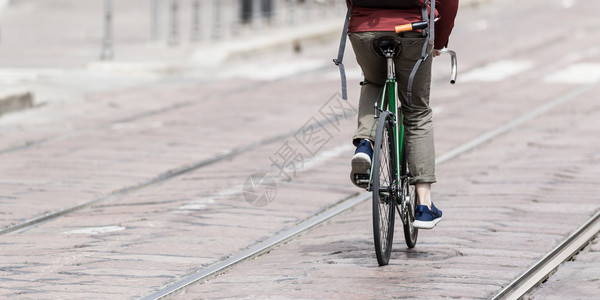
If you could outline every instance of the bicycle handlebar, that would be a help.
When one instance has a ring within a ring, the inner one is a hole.
[[[414,22],[412,23],[395,26],[395,32],[399,34],[399,33],[425,29],[430,25],[427,21],[420,21],[418,22]],[[455,84],[457,76],[457,60],[455,51],[445,48],[444,48],[440,50],[439,49],[440,53],[447,54],[451,56],[451,63],[452,67],[450,83]],[[437,21],[437,17],[436,19],[433,21]]]
[[[451,57],[451,61],[452,69],[450,82],[451,84],[455,84],[457,76],[457,63],[456,52],[452,50],[445,48],[442,49],[438,51],[443,54],[449,54]]]

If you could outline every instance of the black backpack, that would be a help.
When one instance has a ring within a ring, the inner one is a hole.
[[[427,37],[433,41],[434,35],[434,30],[433,26],[429,26],[430,19],[434,19],[435,13],[435,1],[427,0],[346,0],[348,8],[339,48],[338,57],[332,61],[339,67],[342,84],[342,98],[347,101],[347,90],[345,70],[342,62],[343,58],[348,30],[348,25],[352,9],[353,6],[384,9],[410,9],[421,8],[423,19],[428,25],[424,32]],[[426,44],[423,49],[422,57],[417,62],[409,78],[408,95],[410,104],[412,88],[412,84],[416,71],[423,60],[427,59]],[[427,7],[431,6],[431,16],[427,12]]]

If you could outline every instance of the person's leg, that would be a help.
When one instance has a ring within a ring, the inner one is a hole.
[[[385,81],[385,60],[381,57],[377,56],[372,49],[372,41],[382,34],[375,32],[365,32],[363,33],[354,33],[350,34],[350,38],[356,57],[358,63],[361,67],[365,79],[362,85],[359,101],[358,118],[358,125],[352,140],[353,143],[357,148],[351,162],[352,169],[350,173],[351,181],[357,186],[365,189],[368,185],[369,172],[371,168],[373,149],[373,144],[376,132],[377,121],[374,117],[375,110],[374,107]]]
[[[442,212],[431,202],[431,184],[435,182],[435,155],[433,129],[432,112],[429,103],[432,55],[431,55],[420,65],[413,82],[411,103],[408,103],[407,94],[407,89],[410,73],[421,55],[423,46],[426,41],[423,37],[408,37],[402,39],[402,51],[396,63],[396,71],[399,84],[399,94],[401,98],[405,129],[407,157],[411,174],[411,184],[415,184],[418,196],[418,201],[415,211],[414,227],[424,229],[431,229],[441,220]]]
[[[431,203],[432,205],[431,198],[431,183],[417,183],[416,186],[417,193],[418,195],[419,205],[424,205],[431,209]]]
[[[404,116],[406,143],[405,142],[410,172],[412,176],[411,184],[416,184],[419,197],[419,204],[431,206],[430,192],[432,183],[436,182],[435,173],[435,159],[434,134],[432,117],[433,113],[429,105],[429,100],[431,77],[431,70],[432,56],[422,62],[414,78],[411,103],[407,103],[407,89],[409,76],[417,61],[421,56],[423,44],[427,40],[421,37],[407,37],[402,39],[402,50],[396,62],[396,70],[398,81],[399,93],[402,103],[402,109]]]
[[[374,141],[377,122],[374,118],[375,108],[375,104],[379,97],[386,78],[386,64],[384,58],[376,55],[372,48],[373,40],[383,35],[379,32],[362,32],[360,33],[351,33],[349,37],[358,63],[361,68],[364,78],[361,89],[359,101],[358,116],[358,125],[352,139],[356,147],[362,140],[367,139],[372,143]]]

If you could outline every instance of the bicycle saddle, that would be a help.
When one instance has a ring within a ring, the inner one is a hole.
[[[397,40],[392,37],[383,37],[374,41],[372,45],[373,50],[380,56],[385,56],[383,53],[386,51],[393,51],[395,57],[400,51],[401,47],[400,41]]]

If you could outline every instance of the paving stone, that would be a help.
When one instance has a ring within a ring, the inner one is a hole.
[[[70,99],[0,119],[0,226],[17,223],[58,209],[98,199],[123,188],[138,185],[166,172],[208,159],[267,138],[288,135],[216,163],[47,222],[0,237],[0,296],[10,298],[140,298],[288,228],[359,191],[348,182],[349,162],[353,149],[348,143],[356,122],[351,117],[338,126],[326,125],[332,136],[313,160],[305,160],[289,181],[277,176],[272,159],[287,143],[309,157],[294,135],[308,120],[325,118],[320,111],[336,94],[339,84],[337,70],[333,66],[275,80],[247,77],[232,82],[232,77],[205,82],[197,77],[127,82],[106,90],[85,90]],[[600,173],[597,137],[600,107],[594,100],[599,91],[596,85],[572,99],[463,155],[438,167],[439,183],[435,184],[434,199],[444,211],[444,220],[433,232],[421,231],[416,249],[406,249],[398,226],[390,266],[377,267],[372,242],[370,204],[364,202],[348,212],[262,256],[240,264],[202,284],[193,286],[175,298],[327,298],[354,299],[377,298],[488,298],[552,248],[598,208],[596,179]],[[511,0],[461,12],[451,46],[459,51],[461,70],[468,71],[502,59],[529,61],[533,68],[497,83],[465,82],[451,87],[447,82],[447,65],[435,64],[433,105],[436,110],[436,148],[440,155],[548,102],[580,89],[581,85],[545,82],[544,76],[567,67],[574,60],[597,62],[597,54],[577,50],[596,47],[598,42],[586,27],[573,27],[583,22],[593,28],[596,18],[581,20],[580,9],[565,10],[535,1],[516,6]],[[242,198],[242,186],[250,174],[264,172],[277,177],[276,199],[266,207],[253,207]],[[332,41],[307,54],[263,59],[265,65],[320,58],[336,51]],[[356,107],[359,75],[354,74],[350,83],[350,105]],[[546,25],[557,17],[570,26],[558,28]],[[485,18],[490,30],[478,30],[472,25]],[[349,70],[358,70],[351,53],[347,53]],[[533,26],[529,35],[515,35],[527,26]],[[473,40],[481,41],[481,48],[473,48]],[[564,41],[545,46],[559,37]],[[237,72],[237,62],[227,66]],[[539,6],[548,8],[539,14]]]

